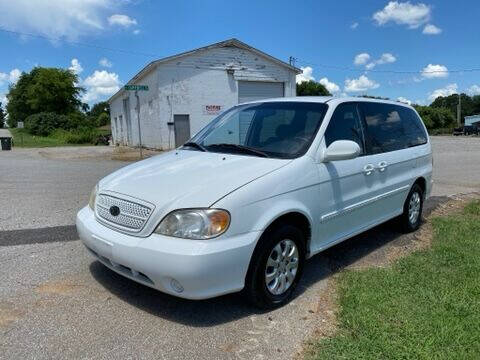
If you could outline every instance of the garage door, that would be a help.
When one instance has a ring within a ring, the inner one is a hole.
[[[284,83],[280,82],[268,82],[246,81],[238,81],[239,103],[241,103],[269,98],[280,97],[284,97]]]

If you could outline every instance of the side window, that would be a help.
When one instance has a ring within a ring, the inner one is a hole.
[[[420,120],[414,111],[406,107],[379,103],[362,103],[362,108],[367,128],[368,140],[370,147],[370,151],[374,154],[399,150],[418,145],[427,143],[427,136],[421,123]]]
[[[407,147],[403,123],[400,114],[401,107],[388,104],[376,103],[362,103],[362,108],[365,119],[370,146],[370,151],[374,154],[399,150],[403,149]]]
[[[407,139],[407,143],[408,147],[420,145],[427,143],[427,135],[423,126],[421,120],[417,114],[411,108],[401,107],[400,111],[402,119],[405,135]]]
[[[327,147],[336,140],[350,140],[355,142],[360,146],[361,154],[365,154],[364,147],[364,141],[362,125],[358,113],[356,103],[343,103],[336,108],[325,132],[325,141]]]

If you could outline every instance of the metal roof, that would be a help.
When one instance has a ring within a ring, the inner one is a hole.
[[[302,73],[302,70],[274,57],[263,52],[235,38],[232,38],[227,40],[216,43],[185,52],[170,56],[153,61],[148,64],[131,79],[125,85],[133,84],[142,78],[155,68],[157,65],[186,56],[192,55],[198,52],[217,48],[233,46],[250,51],[273,62],[285,67],[293,71],[297,74]],[[110,102],[124,91],[123,87],[109,98],[107,102]]]

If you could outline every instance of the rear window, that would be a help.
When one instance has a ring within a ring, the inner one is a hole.
[[[375,103],[361,103],[361,106],[367,129],[368,136],[369,152],[374,154],[399,150],[427,143],[427,136],[420,119],[414,111],[406,107],[389,104]]]

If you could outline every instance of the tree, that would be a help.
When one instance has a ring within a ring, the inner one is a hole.
[[[104,101],[102,102],[96,103],[96,104],[92,106],[91,110],[87,111],[88,120],[91,124],[98,127],[99,126],[103,126],[108,124],[110,120],[110,108],[108,102]]]
[[[296,87],[297,96],[331,96],[331,95],[324,85],[321,84],[312,80],[308,81],[304,81],[300,83],[297,84]]]
[[[464,116],[468,116],[477,114],[480,109],[480,99],[474,99],[477,97],[471,97],[463,93],[460,95],[461,99],[461,112],[462,120]],[[456,116],[457,111],[457,107],[459,100],[459,94],[453,94],[445,97],[441,96],[435,99],[430,106],[434,108],[446,108],[450,110]]]
[[[455,116],[450,109],[446,108],[438,108],[430,106],[421,106],[415,105],[415,107],[425,124],[428,130],[434,129],[447,128],[451,128],[455,126],[456,120]]]
[[[15,85],[10,86],[7,96],[9,101],[7,106],[8,118],[8,123],[10,127],[16,127],[18,121],[23,121],[29,116],[34,114],[44,112],[53,113],[64,115],[74,112],[80,109],[81,105],[79,98],[84,89],[78,86],[78,79],[77,75],[70,71],[65,69],[35,67],[28,73],[22,73],[18,81]]]
[[[96,118],[102,113],[107,113],[107,115],[110,115],[110,110],[109,103],[105,101],[103,101],[93,105],[92,107],[87,113],[88,116],[92,116]]]
[[[4,125],[5,119],[5,113],[3,109],[2,103],[0,101],[0,128],[3,128],[5,124]]]

